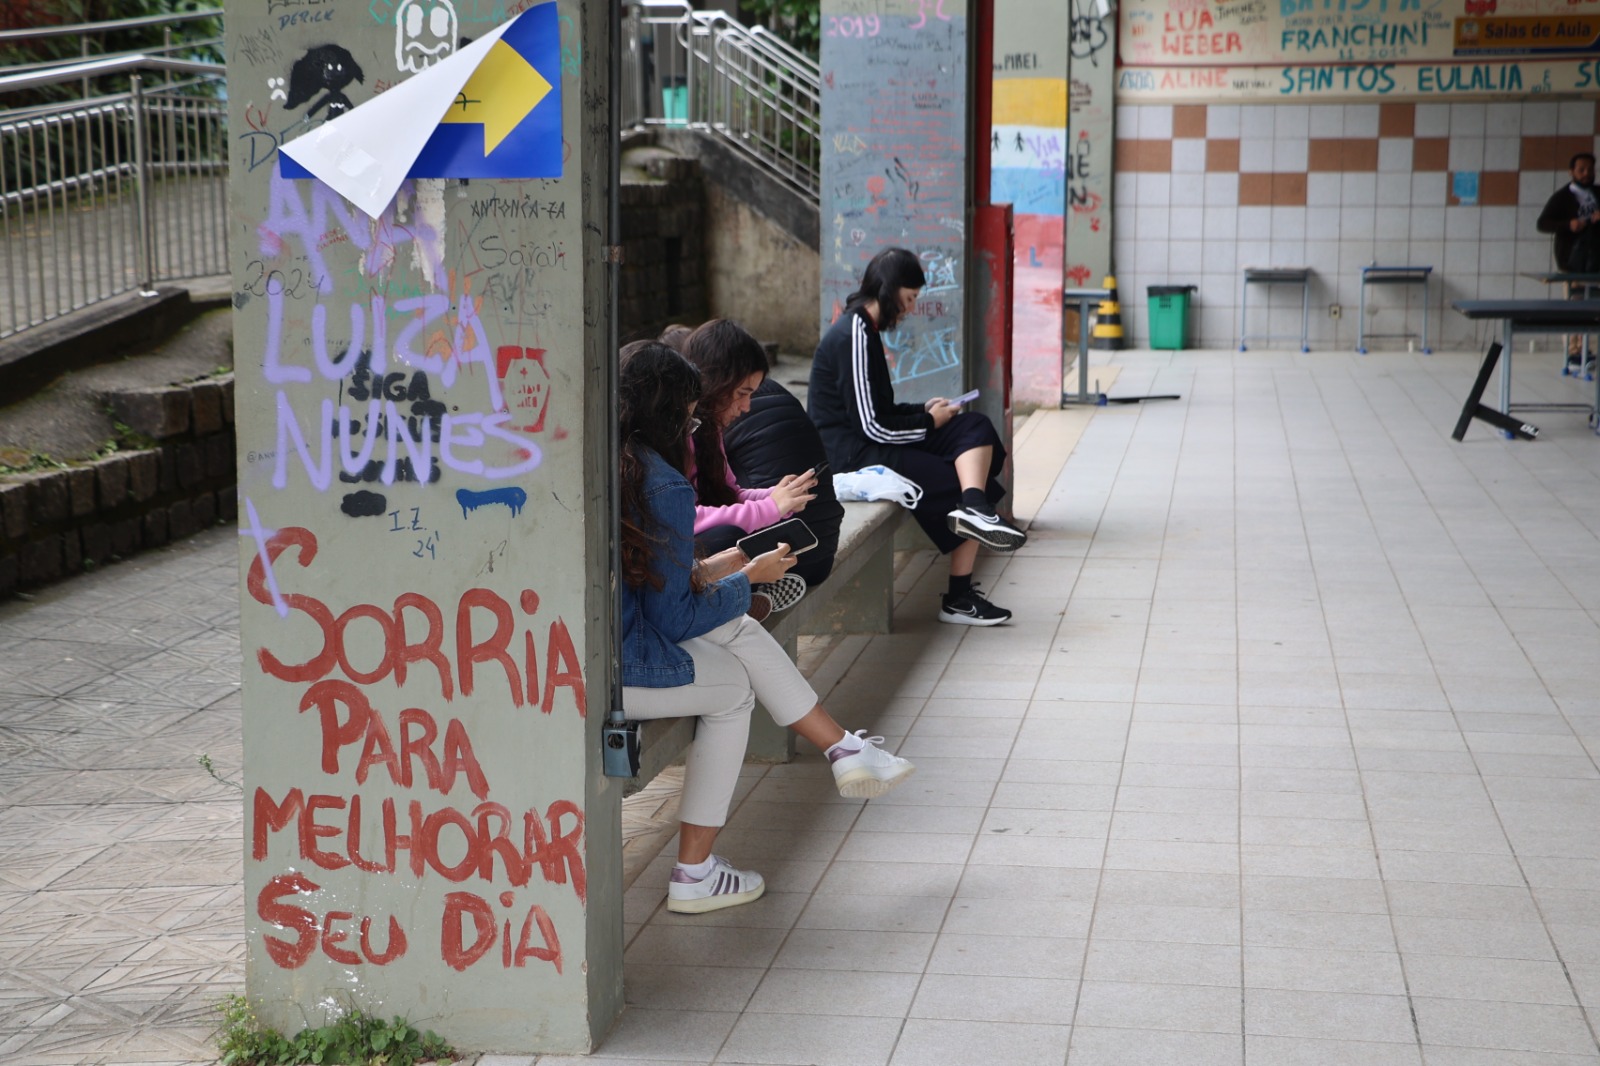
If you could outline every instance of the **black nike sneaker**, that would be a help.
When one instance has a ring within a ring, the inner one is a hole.
[[[1027,541],[1026,533],[1007,522],[991,509],[985,510],[963,505],[947,515],[947,526],[957,535],[978,541],[997,551],[1010,552],[1022,547]]]
[[[938,620],[945,623],[975,626],[994,626],[1008,621],[1012,616],[1012,612],[993,604],[982,595],[976,582],[967,592],[955,595],[945,594],[941,596],[941,609]]]

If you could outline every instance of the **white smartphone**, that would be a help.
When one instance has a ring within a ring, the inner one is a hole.
[[[980,393],[980,389],[974,389],[957,397],[951,398],[948,402],[954,406],[964,406],[977,398]]]

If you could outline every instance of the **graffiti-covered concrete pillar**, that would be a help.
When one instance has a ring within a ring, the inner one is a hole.
[[[898,400],[960,395],[970,377],[962,362],[983,363],[963,351],[969,193],[968,158],[967,0],[916,0],[910,3],[861,5],[844,0],[822,0],[821,298],[820,317],[823,331],[837,316],[871,258],[884,247],[901,246],[916,252],[922,261],[928,280],[914,311],[885,335]]]
[[[228,0],[232,158],[230,243],[235,285],[244,674],[245,862],[249,995],[264,1019],[292,1033],[348,1006],[411,1019],[470,1051],[588,1051],[609,1028],[621,1007],[618,790],[601,775],[598,733],[609,695],[609,350],[606,342],[607,10],[601,3],[467,0]]]

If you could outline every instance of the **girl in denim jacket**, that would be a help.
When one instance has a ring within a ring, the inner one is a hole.
[[[748,561],[736,547],[701,561],[694,557],[695,492],[686,477],[687,443],[701,389],[698,372],[675,351],[655,341],[624,348],[619,383],[623,645],[622,654],[623,705],[630,720],[695,716],[700,719],[688,753],[681,806],[678,860],[669,883],[668,910],[696,914],[753,901],[765,891],[758,873],[739,870],[711,852],[719,830],[725,822],[744,755],[750,716],[757,697],[775,720],[815,744],[826,755],[842,796],[881,796],[913,772],[912,764],[879,748],[880,739],[845,732],[818,701],[815,693],[770,634],[748,616],[751,582],[774,582],[795,563],[787,546]]]

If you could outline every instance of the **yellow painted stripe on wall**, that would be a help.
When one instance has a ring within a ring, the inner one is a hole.
[[[995,79],[993,86],[993,123],[1000,125],[1027,125],[1053,127],[1064,127],[1067,123],[1068,88],[1066,80],[1055,78],[1018,78],[1004,77]]]

